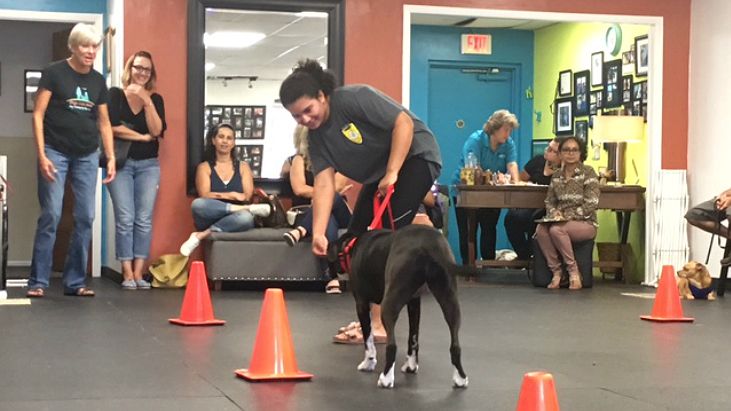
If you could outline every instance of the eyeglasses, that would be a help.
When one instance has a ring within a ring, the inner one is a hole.
[[[132,68],[139,72],[143,74],[151,74],[152,70],[151,68],[146,67],[138,65],[133,65]]]
[[[548,145],[545,149],[545,151],[549,153],[553,152],[554,153],[558,153],[558,151],[554,149],[549,146]]]
[[[574,148],[562,148],[560,151],[563,153],[577,153],[581,150],[577,147],[572,147]]]

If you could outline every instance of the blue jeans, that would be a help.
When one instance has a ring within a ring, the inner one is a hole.
[[[53,255],[53,249],[56,237],[57,227],[61,217],[65,183],[67,176],[71,179],[71,186],[75,198],[73,211],[74,223],[73,230],[63,271],[63,284],[65,293],[72,293],[85,285],[86,272],[89,248],[92,235],[92,225],[95,215],[95,195],[99,152],[80,157],[69,156],[46,146],[45,153],[57,170],[54,182],[48,181],[38,172],[38,195],[41,211],[37,224],[34,243],[30,277],[28,283],[29,288],[48,288]]]
[[[151,158],[142,160],[127,159],[124,166],[118,170],[115,178],[108,187],[114,208],[115,220],[115,242],[116,258],[121,261],[129,261],[135,259],[146,259],[149,255],[152,231],[152,217],[160,179],[160,170],[158,158]]]
[[[207,198],[198,198],[193,201],[191,206],[193,215],[194,223],[197,230],[202,231],[209,228],[214,232],[241,232],[246,231],[254,227],[254,216],[248,211],[231,212],[231,204],[220,200]]]

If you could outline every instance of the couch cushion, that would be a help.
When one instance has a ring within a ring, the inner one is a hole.
[[[256,228],[243,232],[228,233],[222,232],[213,232],[208,238],[208,240],[215,241],[273,241],[284,242],[283,234],[292,229],[290,228]]]

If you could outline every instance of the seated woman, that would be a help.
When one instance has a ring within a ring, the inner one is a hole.
[[[569,275],[569,289],[576,290],[582,288],[581,274],[575,261],[572,243],[595,238],[597,230],[597,218],[596,213],[600,191],[597,174],[592,167],[583,164],[587,154],[585,142],[573,136],[559,140],[559,153],[562,164],[561,169],[553,174],[545,202],[546,206],[546,220],[555,220],[551,222],[541,222],[536,229],[536,239],[552,274],[552,279],[547,289],[559,289],[562,273],[561,258]]]
[[[689,224],[709,233],[715,234],[721,237],[731,238],[728,227],[721,223],[725,220],[731,221],[731,188],[721,193],[716,197],[710,200],[705,201],[692,207],[684,216]],[[731,256],[721,259],[721,265],[726,266],[731,264]]]
[[[308,129],[302,126],[297,126],[294,137],[294,142],[297,152],[292,161],[290,171],[290,183],[296,197],[293,200],[293,206],[308,204],[312,197],[314,180],[314,176],[310,168],[307,137]],[[347,184],[347,179],[340,174],[336,174],[336,193],[326,231],[326,235],[330,243],[334,243],[338,237],[338,230],[344,228],[349,225],[352,214],[344,198],[344,193],[351,188],[353,184]],[[311,234],[313,221],[312,210],[308,209],[295,228],[283,235],[288,245],[293,246],[298,242]],[[338,279],[331,279],[326,286],[326,292],[330,294],[337,294],[341,293]],[[327,268],[326,260],[320,259],[324,275]]]
[[[517,255],[517,260],[530,260],[533,255],[533,250],[531,244],[536,227],[535,219],[543,217],[545,209],[514,208],[509,210],[505,217],[504,224],[507,236]],[[558,139],[553,139],[546,147],[543,155],[539,155],[527,162],[519,176],[521,181],[542,185],[549,185],[553,174],[560,166],[558,150]]]
[[[213,232],[241,232],[254,228],[254,216],[267,217],[271,211],[270,204],[249,204],[254,190],[252,173],[248,164],[237,159],[234,153],[235,143],[233,126],[223,123],[212,128],[206,138],[205,161],[199,164],[196,171],[196,187],[199,197],[193,201],[191,206],[196,230],[180,247],[180,253],[188,257],[198,245]]]

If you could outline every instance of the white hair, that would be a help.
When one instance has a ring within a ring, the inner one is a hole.
[[[89,44],[99,45],[103,38],[102,36],[93,25],[83,23],[79,23],[74,26],[69,35],[68,44],[69,49],[72,49],[78,45]]]

